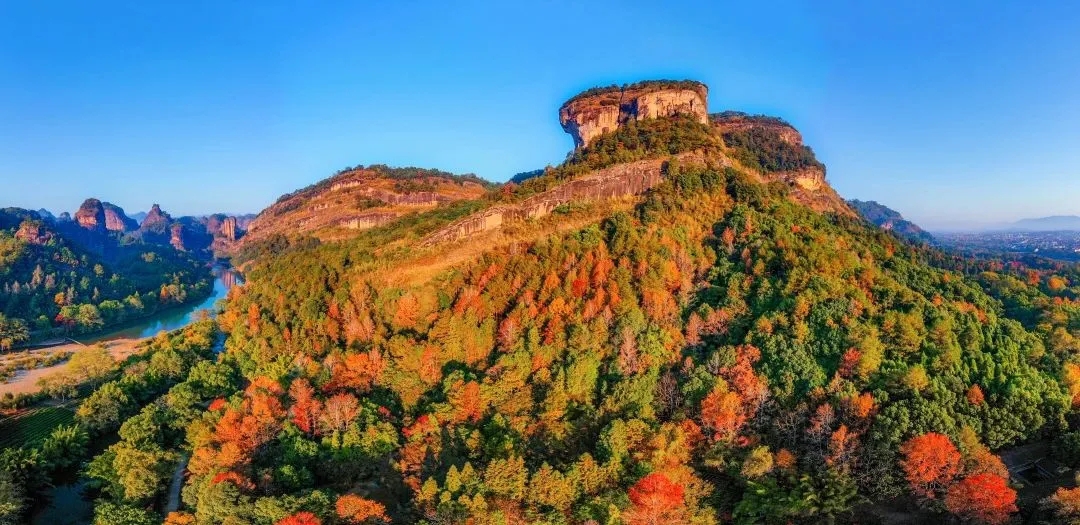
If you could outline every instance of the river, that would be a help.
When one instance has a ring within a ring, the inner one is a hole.
[[[162,331],[170,331],[182,328],[193,321],[197,312],[204,310],[213,310],[217,302],[225,298],[229,290],[234,286],[242,283],[242,279],[235,270],[216,265],[213,269],[214,280],[212,292],[207,298],[196,304],[178,306],[159,313],[151,317],[122,328],[85,339],[75,338],[87,344],[123,339],[140,339],[154,336]]]
[[[181,328],[195,320],[197,312],[204,310],[213,310],[217,302],[226,297],[229,289],[238,284],[242,284],[242,280],[237,272],[228,268],[215,267],[213,271],[215,279],[211,295],[197,304],[187,305],[169,310],[127,327],[89,338],[83,341],[89,343],[104,342],[125,339],[140,339],[153,336],[162,331],[170,331]],[[91,523],[93,516],[93,504],[82,497],[84,481],[75,468],[58,476],[56,484],[49,492],[50,503],[33,514],[31,524],[36,525],[83,525]],[[99,439],[92,444],[89,458],[103,451],[110,443],[116,441],[114,436],[112,439]]]

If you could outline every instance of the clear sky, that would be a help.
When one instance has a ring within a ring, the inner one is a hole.
[[[85,197],[94,196],[136,212],[156,202],[173,215],[258,211],[281,195],[355,164],[415,165],[477,174],[494,181],[561,161],[573,143],[557,124],[557,106],[585,87],[653,78],[692,78],[710,85],[710,111],[733,109],[778,115],[795,124],[828,167],[828,179],[844,197],[880,200],[927,228],[953,228],[1080,211],[1080,2],[913,2],[815,1],[764,2],[597,1],[483,2],[148,2],[0,0],[0,205],[73,211]]]

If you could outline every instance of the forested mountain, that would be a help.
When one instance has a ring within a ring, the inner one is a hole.
[[[1080,385],[1076,267],[971,260],[898,238],[860,219],[826,182],[824,167],[789,124],[777,119],[725,112],[705,119],[698,97],[628,117],[602,132],[575,136],[576,149],[563,164],[482,194],[403,213],[378,225],[316,240],[301,228],[249,245],[245,286],[235,288],[217,322],[227,336],[224,352],[211,364],[207,359],[208,325],[159,342],[157,354],[87,400],[79,422],[98,433],[119,431],[120,440],[90,462],[85,474],[92,480],[99,524],[159,522],[172,472],[187,454],[181,508],[165,517],[168,524],[511,523],[875,523],[899,516],[918,522],[1004,523],[1014,516],[1066,523],[1076,515],[1080,489],[1063,489],[1047,499],[1019,497],[997,452],[1019,444],[1052,441],[1062,464],[1080,464],[1080,440],[1073,429]],[[260,219],[297,211],[336,182],[324,182],[284,198]],[[611,97],[612,87],[574,97],[575,107],[606,112],[588,96]],[[578,134],[591,118],[576,112],[563,126]],[[658,87],[647,100],[666,100]]]
[[[867,221],[884,229],[893,231],[898,235],[916,242],[934,242],[934,237],[917,225],[907,220],[898,212],[875,201],[863,201],[855,199],[847,202]]]
[[[95,331],[206,295],[211,285],[210,273],[204,263],[167,246],[122,243],[118,235],[108,233],[104,221],[89,230],[71,221],[65,226],[58,226],[56,222],[33,211],[9,208],[0,211],[0,333],[9,332],[10,337],[0,337],[4,349],[27,340],[32,333],[44,336],[53,333],[82,333]]]

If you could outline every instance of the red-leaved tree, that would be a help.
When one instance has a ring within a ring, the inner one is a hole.
[[[966,478],[953,485],[948,491],[945,497],[945,503],[947,510],[961,518],[991,525],[1005,523],[1013,513],[1017,512],[1016,500],[1017,496],[1015,491],[1008,486],[1006,480],[1000,476],[986,473],[979,473]]]
[[[280,520],[274,525],[321,525],[321,520],[313,514],[309,512],[298,512]]]
[[[645,476],[628,490],[628,495],[632,505],[622,516],[629,525],[668,525],[684,522],[686,515],[684,504],[684,490],[682,486],[671,481],[668,477],[661,473],[654,472]]]

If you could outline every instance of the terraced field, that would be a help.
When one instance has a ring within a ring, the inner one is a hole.
[[[16,447],[37,444],[43,440],[58,426],[72,423],[74,419],[74,412],[66,407],[47,406],[28,409],[20,411],[12,415],[0,419],[0,448]]]

